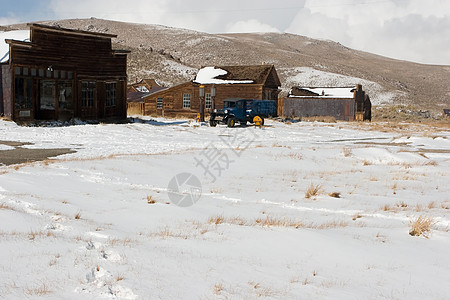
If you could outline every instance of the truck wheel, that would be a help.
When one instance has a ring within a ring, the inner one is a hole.
[[[261,121],[262,119],[261,123],[262,127],[264,124],[264,119],[265,118],[261,117]]]
[[[233,118],[229,118],[227,121],[227,126],[230,127],[234,127],[235,123],[235,119]]]
[[[217,123],[216,124],[215,120],[210,120],[210,126],[212,127],[216,127]]]

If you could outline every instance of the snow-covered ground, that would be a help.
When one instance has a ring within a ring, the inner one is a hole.
[[[63,127],[21,127],[12,122],[0,121],[0,141],[32,142],[26,148],[72,148],[78,152],[46,161],[0,167],[0,299],[14,299],[46,297],[50,299],[89,299],[106,298],[129,299],[294,299],[446,299],[450,293],[450,236],[449,232],[450,186],[450,132],[420,125],[403,125],[400,131],[379,124],[335,123],[282,123],[268,120],[265,128],[234,128],[201,126],[181,120],[159,119],[142,123],[86,125]],[[410,235],[410,222],[420,216],[432,218],[434,224],[426,237]],[[180,184],[179,192],[194,202],[191,206],[175,206],[173,184]],[[308,198],[304,195],[311,185],[320,187],[319,193]],[[182,173],[199,180],[181,184]],[[0,152],[10,150],[15,147],[3,145]]]

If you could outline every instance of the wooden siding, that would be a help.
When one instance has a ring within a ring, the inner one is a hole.
[[[284,115],[287,117],[300,117],[329,116],[333,117],[337,120],[353,121],[355,116],[355,103],[354,99],[337,98],[333,99],[329,98],[325,99],[315,98],[306,98],[308,97],[297,98],[293,97],[284,99]]]

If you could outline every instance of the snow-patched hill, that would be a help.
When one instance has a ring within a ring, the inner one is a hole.
[[[234,128],[201,126],[181,120],[158,119],[119,125],[83,125],[64,127],[21,127],[11,122],[0,121],[1,153],[19,147],[5,141],[29,142],[23,149],[70,148],[78,152],[43,161],[0,167],[0,299],[13,299],[46,297],[50,299],[91,299],[104,298],[127,299],[385,299],[445,299],[450,293],[448,275],[450,271],[449,199],[450,187],[449,132],[428,126],[403,124],[393,128],[386,124],[316,123],[282,123],[268,120],[265,128]],[[180,194],[196,202],[191,206],[183,207],[174,204],[173,179],[185,172],[200,182],[175,182]],[[430,230],[419,236],[410,235],[412,224],[420,217],[431,222]]]
[[[41,22],[51,25],[84,30],[117,34],[118,38],[113,40],[115,48],[131,50],[128,62],[129,81],[145,78],[154,78],[168,86],[192,80],[201,66],[248,65],[258,65],[263,62],[275,65],[282,83],[283,95],[293,86],[346,86],[361,83],[375,105],[384,104],[411,104],[419,108],[441,113],[442,109],[450,106],[450,90],[448,84],[450,80],[450,66],[442,66],[426,65],[396,60],[352,49],[332,41],[310,39],[304,36],[284,33],[218,34],[211,34],[189,30],[158,25],[137,24],[90,18],[92,19],[75,19]],[[26,24],[5,26],[2,30],[19,29],[26,29]]]

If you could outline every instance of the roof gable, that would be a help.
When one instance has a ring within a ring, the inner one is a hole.
[[[270,81],[277,86],[281,86],[278,76],[273,65],[256,65],[254,66],[235,66],[205,67],[199,70],[194,82],[204,84],[228,84],[233,83],[256,84],[260,84],[265,85],[269,81]],[[203,77],[206,74],[211,76],[207,76]]]

